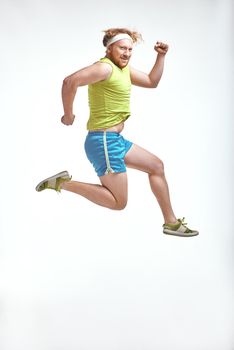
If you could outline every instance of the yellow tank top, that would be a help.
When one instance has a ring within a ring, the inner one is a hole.
[[[130,115],[130,102],[131,82],[129,68],[128,66],[122,69],[117,66],[109,59],[105,57],[100,60],[102,62],[106,62],[112,66],[112,73],[108,79],[89,85],[88,88],[90,114],[86,129],[90,130],[103,129],[111,127],[125,121]]]

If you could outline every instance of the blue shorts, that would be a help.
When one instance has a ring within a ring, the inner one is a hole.
[[[129,150],[133,143],[129,141],[124,139],[123,136],[116,132],[94,131],[90,131],[87,136],[85,142],[85,151],[87,156],[89,160],[92,164],[96,172],[99,177],[111,173],[117,173],[126,172],[126,166],[124,160],[126,154]]]

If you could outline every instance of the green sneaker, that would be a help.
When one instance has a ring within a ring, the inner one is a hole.
[[[190,228],[186,227],[187,223],[183,222],[185,218],[182,219],[178,219],[176,224],[164,224],[163,227],[163,233],[167,234],[172,235],[183,237],[189,237],[196,236],[200,233],[198,231],[189,229]]]
[[[39,192],[44,190],[47,189],[52,189],[58,192],[61,192],[61,188],[60,187],[63,182],[70,181],[72,177],[71,177],[67,171],[63,171],[46,179],[42,181],[37,185],[35,189]]]

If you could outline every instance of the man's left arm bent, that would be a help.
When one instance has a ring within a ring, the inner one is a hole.
[[[154,47],[154,50],[158,53],[156,59],[155,63],[149,74],[147,74],[130,67],[131,80],[132,84],[137,86],[149,88],[156,88],[162,76],[164,67],[165,56],[168,50],[168,45],[164,43],[158,41]]]

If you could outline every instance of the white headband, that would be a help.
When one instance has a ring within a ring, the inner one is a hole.
[[[107,45],[106,43],[106,47],[107,47],[112,44],[120,40],[124,39],[128,39],[132,41],[133,44],[133,41],[131,37],[132,36],[130,36],[126,33],[122,33],[115,35],[115,36],[108,40]]]

